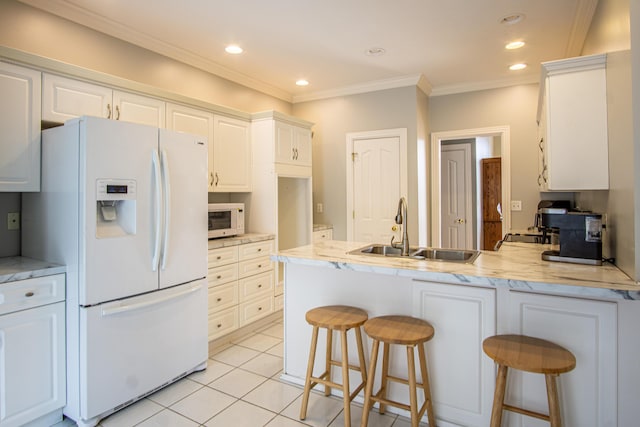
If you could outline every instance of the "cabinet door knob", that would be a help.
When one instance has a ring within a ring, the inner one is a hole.
[[[222,298],[217,298],[216,301],[218,302],[222,301]]]
[[[218,275],[217,278],[217,279],[221,279],[222,277],[222,275]]]
[[[34,296],[34,292],[30,291],[29,291],[25,293],[25,297],[32,297]]]

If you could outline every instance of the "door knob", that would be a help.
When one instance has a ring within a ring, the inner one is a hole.
[[[393,225],[391,228],[391,230],[395,232],[395,231],[399,230],[398,229],[397,225]]]
[[[465,220],[464,219],[460,219],[460,218],[455,221],[455,222],[459,224],[461,224],[465,223]]]

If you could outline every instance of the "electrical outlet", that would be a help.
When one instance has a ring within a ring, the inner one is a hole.
[[[317,205],[316,209],[317,213],[323,213],[323,204],[321,203],[317,203]]]
[[[8,213],[7,216],[7,229],[10,230],[19,230],[20,228],[20,213],[15,212],[13,213]]]
[[[512,200],[511,203],[511,210],[514,211],[521,211],[522,209],[522,201],[516,200]]]

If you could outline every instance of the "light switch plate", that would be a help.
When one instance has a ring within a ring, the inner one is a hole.
[[[7,216],[7,229],[10,230],[19,230],[20,228],[20,214],[19,212],[15,212],[13,213],[8,213]]]
[[[522,209],[522,202],[518,200],[512,200],[511,203],[511,210],[514,211],[521,211]]]

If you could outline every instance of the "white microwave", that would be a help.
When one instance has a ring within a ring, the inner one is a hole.
[[[244,234],[244,203],[213,203],[208,205],[208,239],[215,238],[232,236]]]

